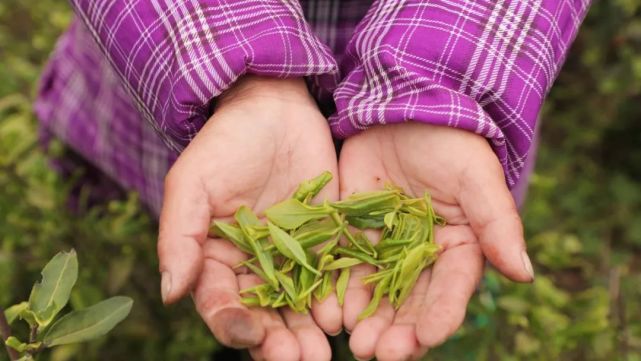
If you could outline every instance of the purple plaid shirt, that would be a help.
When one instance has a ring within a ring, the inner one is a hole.
[[[372,1],[352,0],[71,0],[78,18],[60,40],[43,76],[36,109],[45,131],[58,137],[125,187],[137,191],[155,212],[161,207],[163,178],[174,160],[211,115],[210,102],[244,73],[275,77],[307,77],[312,92],[325,109],[330,109],[329,123],[335,138],[346,138],[373,125],[415,121],[462,128],[485,136],[491,143],[504,168],[509,187],[522,190],[533,154],[536,122],[543,101],[557,75],[589,5],[590,0],[422,0]]]

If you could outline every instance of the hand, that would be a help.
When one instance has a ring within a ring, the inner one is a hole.
[[[324,303],[313,304],[313,316],[271,309],[248,308],[240,303],[239,290],[251,286],[260,280],[254,275],[236,273],[233,267],[247,257],[228,241],[207,238],[208,228],[212,219],[229,219],[240,205],[246,205],[258,213],[270,206],[290,196],[301,181],[312,178],[327,170],[337,175],[337,162],[335,150],[327,123],[310,96],[302,79],[284,80],[246,77],[218,99],[216,111],[174,164],[166,178],[164,200],[160,221],[158,248],[164,303],[172,303],[192,290],[197,310],[218,340],[228,346],[240,348],[249,347],[253,358],[264,360],[330,360],[331,352],[327,339],[317,324],[328,333],[341,332],[343,314],[335,296],[330,296]],[[334,179],[318,197],[333,200],[338,197],[338,182]]]
[[[339,162],[341,197],[345,197],[352,193],[380,189],[389,181],[415,196],[422,196],[426,190],[431,194],[435,210],[449,222],[447,226],[437,229],[436,242],[442,245],[443,250],[432,269],[424,271],[417,283],[410,298],[396,312],[386,299],[373,316],[358,322],[357,317],[370,301],[371,289],[363,285],[360,278],[374,271],[369,265],[360,265],[354,269],[346,292],[343,316],[345,329],[351,330],[350,348],[358,359],[369,359],[375,356],[382,361],[418,358],[430,348],[444,342],[463,322],[467,304],[481,277],[483,266],[483,254],[502,273],[515,281],[528,282],[533,280],[532,268],[526,253],[521,222],[511,195],[506,186],[501,166],[486,140],[478,135],[458,129],[415,123],[405,123],[371,128],[347,140],[342,149]]]

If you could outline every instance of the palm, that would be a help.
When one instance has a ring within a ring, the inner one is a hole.
[[[286,102],[269,94],[260,96],[238,97],[221,106],[183,153],[171,170],[166,182],[165,202],[160,223],[159,252],[162,269],[172,269],[170,289],[166,302],[172,302],[186,292],[195,280],[193,294],[197,309],[216,337],[227,346],[248,347],[255,358],[268,360],[329,359],[330,350],[326,339],[312,317],[291,312],[257,308],[248,309],[240,303],[239,290],[260,282],[256,276],[240,272],[232,267],[246,259],[245,255],[228,242],[220,239],[207,238],[207,230],[212,219],[230,218],[241,204],[250,207],[257,213],[291,195],[298,183],[328,170],[336,174],[336,155],[327,124],[312,102],[305,97]],[[341,327],[341,312],[335,297],[315,307],[313,314],[326,331],[334,332]],[[330,199],[337,198],[338,182],[334,181],[326,187],[320,197]]]
[[[240,205],[246,205],[258,212],[290,196],[300,181],[314,177],[324,171],[329,170],[335,173],[336,167],[336,157],[333,144],[325,120],[317,110],[291,106],[286,111],[274,110],[266,114],[252,114],[250,109],[225,109],[224,113],[218,113],[210,128],[201,130],[203,145],[197,137],[193,143],[201,149],[208,149],[212,154],[202,155],[207,158],[200,167],[202,190],[210,201],[211,217],[230,217]],[[336,181],[321,196],[336,198]]]
[[[481,229],[491,223],[495,213],[479,213],[475,203],[484,201],[487,208],[514,207],[508,192],[491,192],[492,199],[482,189],[506,187],[500,177],[491,177],[492,173],[502,173],[494,155],[484,139],[470,133],[448,128],[409,123],[401,125],[374,128],[346,141],[340,156],[341,196],[360,191],[379,189],[387,182],[392,182],[416,197],[426,192],[431,193],[436,211],[447,219],[448,225],[437,230],[436,242],[442,245],[443,250],[433,269],[424,271],[416,285],[411,296],[399,310],[395,311],[386,301],[372,317],[357,323],[357,316],[368,303],[371,291],[360,282],[360,277],[374,270],[361,265],[350,282],[343,312],[345,327],[352,330],[350,345],[355,355],[364,360],[376,355],[381,360],[417,358],[429,348],[442,342],[457,329],[463,320],[467,303],[482,273],[483,257],[477,235],[483,238]],[[493,244],[489,243],[484,251],[491,249]],[[515,278],[523,277],[519,273]]]

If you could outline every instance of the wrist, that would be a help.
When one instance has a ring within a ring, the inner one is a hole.
[[[264,100],[272,103],[276,101],[289,103],[294,102],[304,104],[314,104],[314,100],[309,93],[303,77],[282,79],[277,78],[263,77],[252,75],[245,75],[240,78],[228,89],[224,92],[216,99],[215,108],[221,108],[234,103],[241,102],[259,103]]]

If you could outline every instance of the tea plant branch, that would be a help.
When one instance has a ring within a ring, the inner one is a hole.
[[[2,337],[3,343],[11,336],[11,330],[7,320],[5,316],[4,309],[0,306],[0,336]],[[9,355],[11,361],[18,360],[19,356],[17,352],[9,346],[5,344],[5,347]]]
[[[36,355],[48,348],[91,340],[106,334],[126,317],[132,309],[133,301],[130,297],[116,296],[82,309],[74,310],[60,317],[56,317],[67,303],[78,276],[78,264],[76,251],[72,249],[67,252],[61,252],[55,255],[41,271],[41,279],[34,284],[28,301],[24,301],[10,307],[5,314],[4,309],[0,308],[0,334],[12,361],[34,361]],[[30,329],[27,343],[11,335],[10,321],[20,319],[29,325]],[[41,336],[38,331],[47,330]]]

